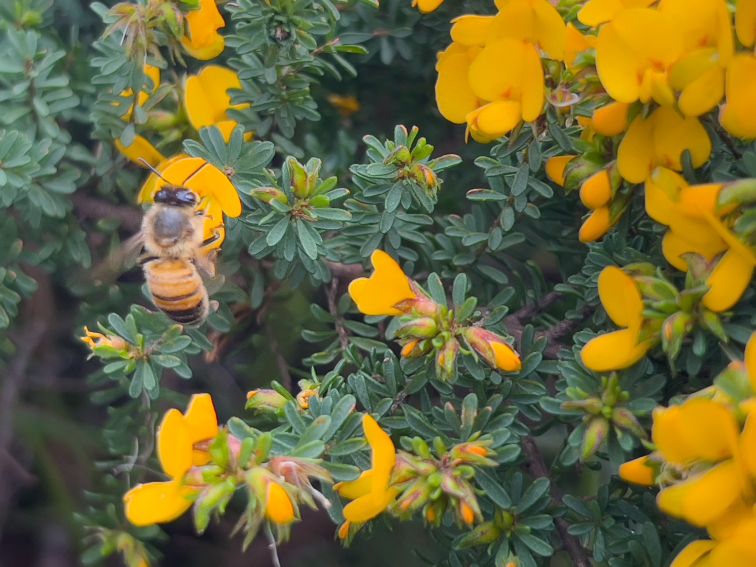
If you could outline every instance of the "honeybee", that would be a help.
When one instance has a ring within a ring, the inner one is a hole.
[[[140,261],[154,305],[174,321],[189,326],[199,325],[207,318],[211,306],[207,290],[197,267],[209,275],[214,275],[214,253],[206,253],[206,249],[219,238],[217,233],[210,238],[204,240],[204,228],[205,216],[198,208],[199,200],[197,195],[188,188],[168,185],[158,190],[154,197],[154,203],[142,218],[141,235],[145,254]]]

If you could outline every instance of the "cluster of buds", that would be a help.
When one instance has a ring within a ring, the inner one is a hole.
[[[455,378],[458,355],[463,353],[482,357],[491,367],[508,372],[516,372],[522,367],[519,356],[504,338],[480,326],[470,325],[469,320],[471,310],[463,305],[458,313],[438,303],[416,282],[408,278],[396,261],[383,251],[375,250],[370,259],[376,271],[368,278],[359,278],[350,283],[349,292],[361,312],[367,315],[396,316],[398,325],[393,332],[402,346],[402,356],[407,358],[425,356],[435,352],[436,375],[439,379],[450,381]],[[463,349],[461,343],[465,344],[467,348]]]
[[[492,440],[473,436],[470,440],[448,449],[438,437],[434,441],[434,452],[422,438],[416,437],[411,439],[413,453],[398,451],[390,485],[398,491],[396,499],[391,508],[392,513],[403,519],[409,518],[416,512],[421,510],[425,521],[432,525],[439,526],[447,509],[451,509],[461,525],[471,526],[483,517],[471,482],[475,476],[475,467],[494,467],[498,464],[492,459],[494,452],[490,448]]]
[[[285,406],[291,401],[295,401],[297,406],[301,410],[309,409],[311,398],[319,396],[320,385],[316,380],[308,379],[303,379],[298,382],[300,390],[295,397],[283,386],[274,380],[271,384],[271,388],[260,388],[248,392],[245,409],[257,414],[267,414],[282,417]]]
[[[238,526],[245,534],[244,546],[249,545],[265,522],[276,530],[276,541],[284,541],[289,537],[291,524],[298,518],[300,504],[316,509],[318,503],[328,508],[328,500],[312,486],[311,478],[331,484],[332,478],[316,459],[271,454],[273,438],[269,432],[263,433],[246,427],[249,434],[240,438],[232,434],[228,428],[218,428],[213,401],[207,393],[193,396],[185,413],[172,409],[165,415],[157,433],[158,455],[162,468],[170,480],[137,485],[124,496],[126,518],[138,527],[172,521],[192,507],[195,529],[203,533],[213,516],[223,514],[232,496],[241,488],[248,496],[247,508]]]
[[[612,427],[617,437],[627,432],[641,439],[646,439],[646,432],[637,419],[632,410],[623,405],[631,399],[629,393],[621,388],[618,373],[613,373],[601,377],[601,392],[597,395],[591,395],[574,386],[567,388],[566,393],[572,399],[562,403],[562,409],[583,412],[583,436],[581,452],[581,460],[588,460],[604,443]]]
[[[91,352],[89,357],[97,356],[103,359],[121,358],[124,359],[133,358],[134,346],[121,337],[117,335],[109,333],[103,333],[91,331],[85,325],[84,330],[84,335],[79,339],[88,346]]]
[[[251,191],[251,195],[261,201],[269,204],[281,212],[289,212],[292,216],[312,221],[317,219],[317,213],[314,209],[330,208],[331,204],[331,194],[337,183],[337,178],[333,176],[323,180],[319,176],[322,163],[319,158],[310,158],[304,166],[296,158],[289,156],[285,161],[282,171],[282,189],[274,186],[265,186],[256,188]],[[338,196],[344,195],[342,190]]]

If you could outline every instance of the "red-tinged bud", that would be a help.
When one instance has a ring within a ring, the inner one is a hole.
[[[450,452],[453,459],[460,462],[481,466],[495,466],[496,462],[488,457],[494,456],[496,454],[487,446],[491,443],[479,441],[459,444],[453,447]]]
[[[416,339],[411,339],[402,346],[401,352],[401,356],[405,358],[410,358],[420,356],[421,354],[419,346],[420,341]]]
[[[284,204],[288,204],[288,198],[284,192],[274,187],[259,187],[252,190],[250,194],[254,197],[265,203],[269,203],[274,200]]]
[[[520,358],[516,351],[500,336],[481,327],[467,327],[462,331],[463,336],[470,346],[492,367],[507,372],[515,372],[520,370],[522,366]]]
[[[233,479],[229,478],[217,484],[208,487],[201,492],[194,505],[193,514],[195,528],[198,533],[203,533],[208,526],[212,512],[217,509],[222,512],[233,495],[236,489],[236,484]]]
[[[609,430],[609,423],[604,417],[594,417],[589,421],[584,434],[581,455],[581,460],[586,460],[592,456],[600,447],[606,438]]]
[[[641,293],[642,297],[657,301],[676,301],[678,294],[678,289],[669,282],[662,278],[646,276],[633,276],[633,279]]]
[[[459,501],[459,517],[465,525],[471,526],[474,523],[476,516],[474,509],[470,505],[463,501]]]
[[[683,311],[679,311],[672,315],[665,320],[662,326],[662,347],[664,351],[671,360],[675,359],[679,353],[684,339],[692,329],[694,324],[694,316]]]
[[[440,526],[446,507],[446,499],[439,499],[429,503],[425,509],[425,520],[430,524],[434,526]]]
[[[286,398],[275,390],[269,389],[257,389],[247,393],[247,400],[245,409],[258,413],[267,413],[280,414],[288,402]]]
[[[436,374],[439,379],[446,380],[451,379],[454,375],[456,367],[456,362],[460,347],[456,339],[449,339],[439,351],[436,358]]]
[[[412,319],[406,322],[399,327],[396,332],[397,337],[402,338],[431,338],[438,334],[438,326],[435,319],[428,317],[420,317],[422,318]]]
[[[486,545],[497,541],[501,535],[501,530],[496,526],[494,522],[486,522],[476,527],[461,538],[456,545],[457,548],[462,549],[480,545]]]
[[[627,407],[615,407],[612,412],[611,417],[612,422],[618,427],[630,432],[637,437],[644,440],[647,437],[646,432],[639,422],[634,414]]]
[[[600,169],[602,168],[603,164],[599,164],[581,157],[577,157],[569,162],[565,168],[564,187],[568,192],[579,188],[583,181]]]
[[[718,193],[717,206],[717,211],[720,215],[729,213],[736,207],[742,205],[750,205],[756,203],[756,178],[747,178],[738,180],[727,184],[722,187]]]
[[[395,505],[397,510],[403,515],[410,515],[417,510],[424,506],[428,500],[430,495],[431,489],[424,479],[416,479],[409,487],[405,489],[399,497]]]

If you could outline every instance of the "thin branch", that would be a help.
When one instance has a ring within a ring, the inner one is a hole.
[[[555,482],[551,481],[550,472],[537,445],[532,437],[525,437],[522,441],[522,445],[527,461],[527,465],[532,475],[538,478],[543,477],[550,480],[551,495],[552,499],[555,504],[561,504],[563,496]],[[569,526],[563,518],[555,518],[555,522],[556,528],[564,548],[571,557],[574,567],[591,567],[589,555],[576,538],[570,534],[568,530]]]
[[[117,205],[98,198],[85,195],[77,192],[71,198],[80,218],[97,220],[105,218],[118,220],[124,228],[134,232],[138,231],[141,226],[141,219],[142,215],[138,208],[130,206]]]
[[[52,286],[48,275],[35,269],[32,273],[38,284],[38,289],[34,296],[25,302],[23,316],[18,319],[25,322],[21,329],[12,336],[17,350],[8,367],[7,373],[0,389],[0,455],[11,454],[10,448],[14,438],[14,411],[26,380],[29,367],[38,349],[43,343],[55,319]],[[0,485],[0,534],[7,514],[14,489],[13,483],[3,482]],[[8,466],[13,467],[13,463],[4,458],[0,460],[0,479],[8,479]]]

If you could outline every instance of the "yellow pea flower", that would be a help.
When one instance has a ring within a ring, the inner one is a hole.
[[[698,254],[711,261],[719,255],[723,254],[705,281],[710,289],[703,298],[703,304],[712,311],[721,312],[730,308],[738,301],[750,284],[756,264],[756,254],[753,249],[740,241],[737,237],[721,220],[721,215],[726,214],[733,209],[717,210],[717,199],[723,184],[708,184],[691,186],[679,175],[666,169],[660,168],[653,172],[645,186],[646,210],[653,219],[671,228],[663,240],[662,250],[669,263],[684,272],[689,267],[681,255],[691,252]]]
[[[642,8],[647,7],[656,0],[588,0],[578,13],[578,20],[585,25],[592,27],[596,27],[600,24],[610,21],[621,11],[627,8]]]
[[[211,458],[204,448],[197,448],[198,444],[205,443],[213,439],[218,433],[217,417],[210,394],[195,394],[191,399],[185,414],[173,408],[165,414],[157,433],[157,452],[161,467],[170,480],[137,485],[124,495],[125,516],[135,526],[145,526],[173,521],[189,509],[192,504],[191,498],[198,492],[197,488],[183,484],[183,478],[191,467],[207,464]]]
[[[548,158],[545,165],[545,172],[548,178],[553,182],[562,187],[564,187],[566,180],[566,169],[568,165],[576,156],[574,155],[561,155]]]
[[[154,147],[147,139],[140,135],[137,135],[129,146],[124,146],[119,139],[115,140],[115,145],[118,151],[128,159],[141,167],[146,167],[142,160],[154,168],[165,159],[161,152]]]
[[[480,51],[480,47],[469,48],[459,43],[452,43],[447,49],[439,53],[436,68],[438,75],[435,90],[437,106],[441,115],[452,123],[461,124],[466,122],[467,115],[478,107],[480,103],[468,81],[469,69],[475,55]],[[455,23],[452,30],[459,24]]]
[[[599,134],[610,137],[618,135],[625,131],[628,126],[628,118],[630,105],[626,103],[617,102],[613,102],[595,109],[591,118],[591,127]]]
[[[232,109],[239,110],[248,108],[248,104],[232,105],[228,89],[241,89],[241,83],[236,73],[230,69],[215,65],[207,65],[196,75],[191,75],[186,78],[184,84],[184,107],[190,123],[196,130],[213,125],[219,128],[226,142],[228,142],[234,129],[239,124],[234,120],[229,118],[227,112]]]
[[[216,0],[200,0],[198,9],[188,12],[185,17],[187,32],[181,42],[184,49],[190,56],[200,60],[207,60],[215,58],[223,52],[226,43],[223,36],[218,33],[218,29],[225,27],[225,22],[216,5]]]
[[[411,6],[418,9],[421,13],[425,14],[430,13],[434,11],[440,7],[444,0],[412,0]]]
[[[292,523],[296,518],[295,508],[290,497],[284,488],[278,482],[270,481],[267,486],[265,502],[265,515],[267,519],[276,524],[284,526]]]
[[[627,482],[645,486],[649,486],[653,484],[654,480],[654,471],[649,465],[649,456],[644,456],[619,465],[619,476]]]
[[[522,365],[519,355],[503,338],[496,334],[481,327],[469,327],[464,331],[463,335],[471,347],[492,367],[507,372],[516,372],[520,370]]]
[[[652,340],[641,341],[640,336],[643,320],[643,301],[639,290],[632,277],[616,266],[609,266],[603,269],[598,279],[598,290],[602,305],[613,322],[623,328],[594,338],[585,345],[581,352],[581,359],[586,367],[596,372],[605,372],[627,368],[638,362],[654,344]]]
[[[651,172],[659,166],[678,171],[682,170],[681,156],[686,149],[691,152],[691,159],[693,167],[700,167],[709,159],[712,146],[711,141],[705,129],[697,118],[683,117],[670,107],[659,107],[649,117],[638,116],[633,120],[619,146],[617,157],[618,169],[621,176],[632,183],[640,183],[646,180]]]
[[[397,306],[406,301],[416,299],[417,295],[412,288],[411,281],[402,270],[398,263],[385,252],[376,249],[371,256],[371,260],[374,270],[373,274],[368,278],[359,278],[352,281],[348,289],[349,294],[361,312],[366,315],[374,315],[397,316],[403,313]]]
[[[500,11],[494,18],[488,31],[487,45],[502,38],[516,39],[538,45],[545,53],[547,57],[562,61],[565,57],[567,31],[566,26],[561,16],[554,6],[547,0],[498,0],[496,4]]]
[[[79,338],[92,350],[93,350],[99,347],[109,347],[118,350],[127,348],[128,344],[121,338],[117,336],[109,336],[102,333],[91,331],[85,325],[84,329],[85,335]]]
[[[223,214],[237,218],[241,213],[241,201],[235,188],[226,175],[204,159],[178,155],[165,161],[156,168],[160,175],[151,174],[140,190],[138,201],[142,203],[153,202],[155,193],[165,186],[171,185],[192,189],[201,199],[198,208],[206,214],[205,229],[205,239],[219,236],[207,249],[211,250],[220,247],[225,237]]]
[[[725,91],[726,101],[720,113],[720,121],[723,127],[732,135],[743,139],[756,139],[756,115],[753,111],[754,103],[756,99],[756,57],[752,54],[738,54],[730,61],[726,71]]]
[[[601,27],[596,46],[596,65],[600,81],[610,96],[620,102],[630,103],[639,100],[644,103],[654,100],[662,105],[674,104],[674,94],[668,82],[669,67],[683,54],[683,40],[680,28],[671,16],[661,11],[647,8],[622,10],[612,20]]]
[[[578,236],[580,242],[587,243],[595,242],[600,239],[606,234],[616,221],[613,221],[609,207],[599,207],[591,212],[587,219],[583,223],[580,228]]]
[[[389,485],[391,476],[396,460],[396,452],[395,447],[389,435],[383,431],[373,417],[365,413],[362,424],[364,433],[372,452],[371,468],[365,471],[354,481],[338,483],[334,487],[341,496],[352,501],[345,506],[343,511],[346,522],[339,530],[339,537],[345,540],[351,524],[367,522],[382,513],[393,501],[397,494],[397,490]]]

